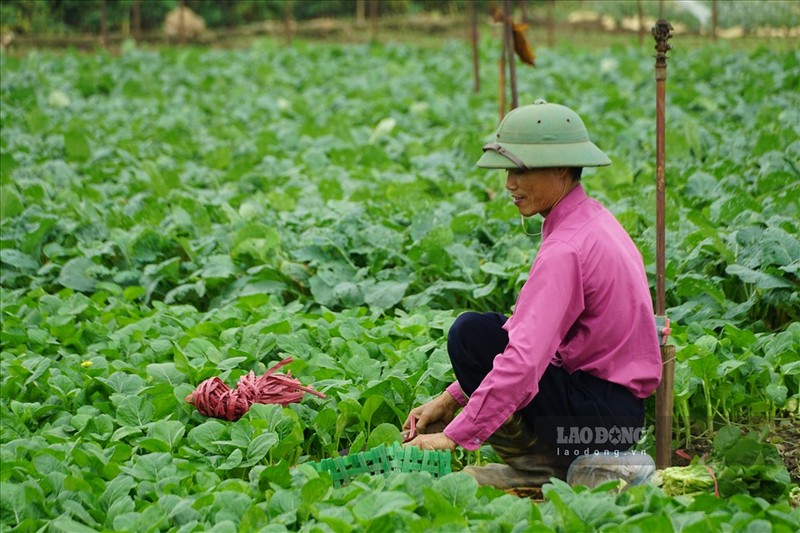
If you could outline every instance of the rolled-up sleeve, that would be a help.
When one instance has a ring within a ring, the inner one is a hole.
[[[572,325],[584,309],[581,261],[579,253],[571,244],[561,241],[545,241],[532,265],[529,278],[521,290],[512,316],[503,327],[508,331],[509,342],[505,350],[494,359],[493,367],[476,391],[470,396],[464,408],[444,430],[445,434],[465,449],[475,450],[505,422],[509,416],[529,403],[538,392],[538,383]]]

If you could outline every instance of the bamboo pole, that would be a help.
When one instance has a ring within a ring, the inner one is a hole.
[[[672,27],[665,19],[660,19],[652,29],[652,34],[656,42],[655,78],[656,82],[656,302],[655,311],[657,316],[665,316],[666,303],[665,298],[665,140],[665,92],[667,52],[672,48],[667,42],[672,36]],[[656,392],[656,468],[665,468],[671,465],[671,455],[674,397],[674,361],[675,351],[674,346],[663,345],[661,350],[663,367],[662,380]]]
[[[480,89],[479,62],[478,36],[477,13],[475,2],[477,0],[468,0],[468,7],[470,22],[470,37],[472,49],[473,75],[473,91],[477,93]]]
[[[509,74],[509,82],[511,90],[511,108],[512,110],[518,107],[518,99],[516,78],[515,57],[512,28],[512,14],[510,0],[503,0],[504,32],[504,40],[507,57]]]

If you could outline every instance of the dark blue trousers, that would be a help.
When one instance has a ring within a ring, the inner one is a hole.
[[[550,364],[539,382],[539,391],[530,403],[518,411],[539,440],[553,447],[553,454],[573,458],[579,454],[610,450],[627,450],[643,436],[644,402],[623,386],[595,377],[583,371],[569,373],[562,368]],[[508,318],[498,313],[482,313],[468,312],[459,316],[450,329],[447,342],[448,351],[459,385],[468,397],[475,391],[492,368],[494,358],[504,351],[508,343],[508,334],[502,327]]]

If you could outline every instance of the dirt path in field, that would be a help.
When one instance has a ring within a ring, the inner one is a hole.
[[[794,483],[800,484],[800,421],[791,419],[776,421],[776,426],[771,437],[771,441],[775,444],[782,456]]]

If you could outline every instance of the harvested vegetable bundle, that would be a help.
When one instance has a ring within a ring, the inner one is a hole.
[[[201,414],[208,416],[229,420],[237,420],[248,411],[251,405],[255,403],[286,405],[299,402],[305,393],[311,393],[324,399],[324,394],[313,389],[302,385],[299,380],[292,378],[290,373],[283,375],[273,373],[279,368],[291,362],[293,358],[286,358],[269,369],[264,375],[257,377],[252,371],[240,378],[235,389],[231,389],[218,377],[211,378],[202,382],[194,391],[186,397],[186,401],[194,405]]]
[[[696,495],[706,493],[712,493],[715,489],[715,481],[705,464],[693,464],[692,465],[681,467],[670,467],[656,471],[652,479],[653,484],[661,487],[665,494],[669,496],[688,495]]]
[[[706,458],[694,460],[688,467],[673,467],[657,471],[653,478],[653,483],[660,486],[668,496],[682,495],[693,495],[712,492],[718,497],[726,498],[743,493],[762,498],[769,502],[776,502],[789,495],[791,478],[775,445],[764,440],[767,434],[751,431],[744,435],[739,427],[729,426],[719,429],[714,439],[713,452],[706,464]]]

